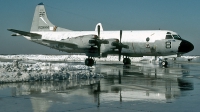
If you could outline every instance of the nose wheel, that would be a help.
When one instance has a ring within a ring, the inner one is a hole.
[[[85,61],[85,65],[88,66],[93,66],[94,64],[94,59],[90,58],[86,58]]]
[[[163,67],[167,67],[168,63],[167,61],[162,61],[161,63]]]
[[[131,64],[131,62],[130,58],[127,58],[127,57],[123,59],[123,61],[124,65]]]

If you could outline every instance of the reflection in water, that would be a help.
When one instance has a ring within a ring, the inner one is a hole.
[[[185,79],[180,80],[182,79],[178,79],[178,83],[180,90],[183,90],[181,91],[186,90],[193,90],[193,84],[189,82],[184,80]]]
[[[127,102],[139,101],[156,102],[167,102],[173,100],[181,95],[181,90],[193,90],[193,85],[189,80],[184,79],[183,75],[188,74],[183,71],[188,71],[187,67],[180,66],[176,66],[172,68],[162,68],[154,66],[146,66],[136,65],[138,66],[133,65],[128,67],[124,67],[121,65],[96,65],[95,69],[91,70],[91,72],[96,72],[100,73],[104,75],[103,79],[98,78],[96,79],[74,80],[54,81],[48,81],[20,83],[15,83],[1,84],[0,87],[3,88],[8,88],[6,87],[12,88],[12,97],[18,96],[16,97],[25,96],[30,96],[30,98],[34,111],[48,111],[51,106],[57,102],[65,104],[69,104],[75,102],[91,102],[100,107],[102,103],[119,101],[120,103]]]

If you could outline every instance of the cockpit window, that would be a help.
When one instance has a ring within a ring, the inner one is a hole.
[[[174,38],[170,35],[166,35],[166,39],[172,39]]]
[[[172,34],[169,32],[167,32],[167,34]]]
[[[173,35],[174,39],[180,40],[182,38],[178,35]]]

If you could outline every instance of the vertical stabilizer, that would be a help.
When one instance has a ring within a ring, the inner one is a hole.
[[[68,31],[70,30],[58,27],[57,26],[52,24],[48,19],[47,14],[45,10],[44,4],[42,3],[40,3],[36,6],[34,15],[31,28],[31,32],[46,31]]]

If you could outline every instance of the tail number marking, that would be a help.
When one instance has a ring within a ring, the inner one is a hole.
[[[38,26],[38,29],[49,29],[49,26]]]

